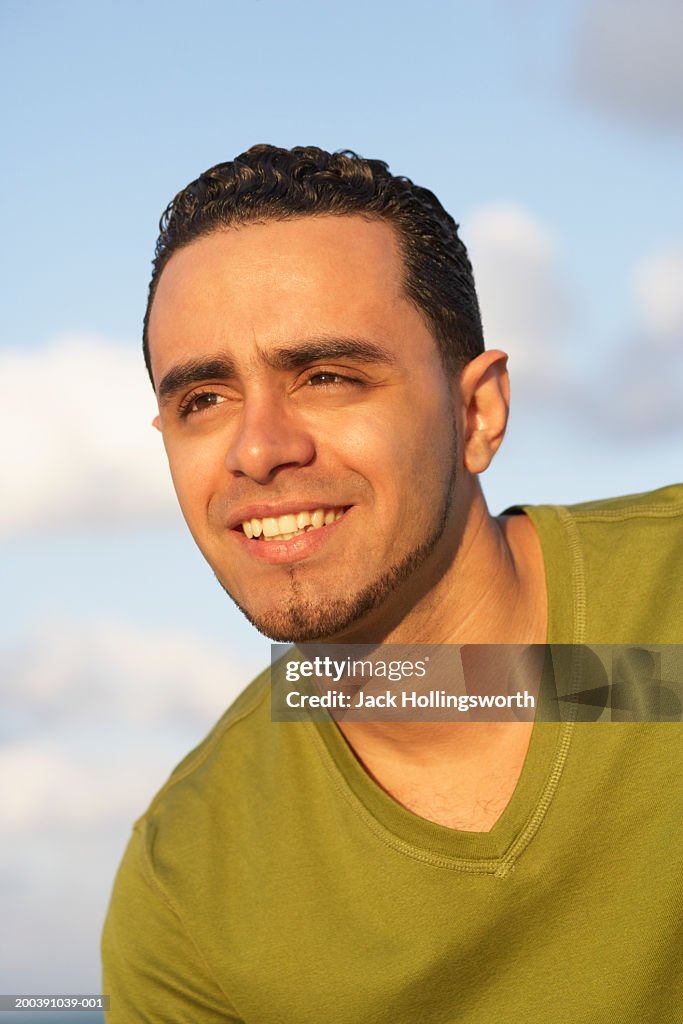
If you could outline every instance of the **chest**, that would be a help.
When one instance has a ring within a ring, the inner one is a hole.
[[[494,733],[485,726],[472,724],[462,751],[456,751],[456,756],[439,756],[416,763],[410,760],[388,757],[366,746],[356,752],[371,778],[396,802],[421,818],[452,829],[482,833],[490,831],[508,806],[522,773],[532,733],[533,723],[517,723]]]

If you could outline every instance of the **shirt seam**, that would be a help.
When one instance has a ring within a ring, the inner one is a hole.
[[[586,624],[585,566],[580,536],[571,513],[566,507],[558,506],[555,511],[569,546],[571,571],[572,613],[572,635],[573,645],[570,680],[570,695],[576,693],[580,687],[580,669],[582,657],[582,645],[585,641]],[[560,783],[569,753],[579,704],[571,702],[567,712],[568,718],[562,725],[550,775],[533,813],[518,837],[503,856],[496,876],[503,877],[509,872],[538,831]]]
[[[623,520],[641,518],[674,518],[680,516],[683,511],[683,503],[664,506],[660,505],[641,506],[636,508],[579,510],[572,513],[574,518],[584,521],[607,519]],[[569,515],[569,510],[564,507],[563,511]]]
[[[326,771],[336,789],[355,813],[376,837],[396,851],[413,859],[439,868],[469,872],[493,874],[498,866],[500,858],[470,858],[452,857],[448,855],[431,854],[422,850],[397,836],[386,826],[379,822],[349,785],[343,773],[337,767],[324,741],[317,731],[313,730],[312,735],[315,746]]]

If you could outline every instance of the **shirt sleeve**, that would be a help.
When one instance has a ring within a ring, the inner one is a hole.
[[[198,948],[186,931],[180,916],[144,861],[143,843],[136,829],[130,841],[116,878],[102,937],[103,993],[110,997],[110,1009],[106,1016],[107,1024],[175,1024],[180,1021],[191,1021],[196,1024],[243,1024],[205,962]]]

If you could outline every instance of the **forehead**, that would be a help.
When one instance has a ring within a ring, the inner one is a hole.
[[[254,344],[263,349],[288,343],[313,334],[372,335],[377,341],[386,341],[405,328],[405,316],[421,319],[407,300],[403,288],[404,269],[396,231],[384,221],[349,215],[308,217],[254,224],[217,231],[174,253],[159,278],[149,322],[150,349],[156,381],[168,362],[228,348],[238,357]]]

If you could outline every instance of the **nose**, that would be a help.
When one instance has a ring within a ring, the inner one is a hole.
[[[235,475],[248,477],[261,484],[267,484],[280,469],[308,465],[315,457],[315,445],[309,429],[301,422],[295,410],[289,409],[273,400],[271,396],[264,395],[245,402],[240,421],[225,457],[226,468]]]

